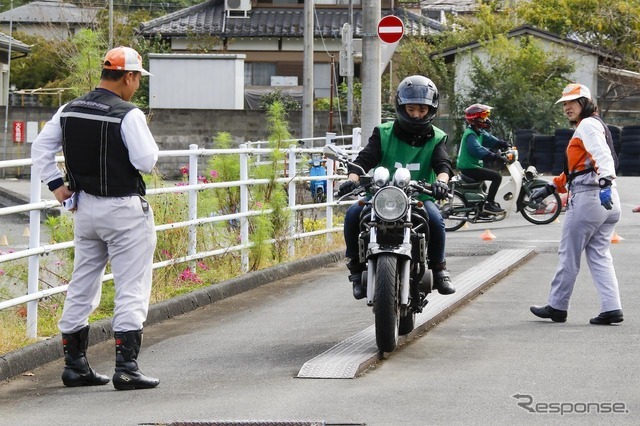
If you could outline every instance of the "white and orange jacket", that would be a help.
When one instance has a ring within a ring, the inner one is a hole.
[[[568,170],[570,174],[593,168],[595,172],[582,174],[574,178],[572,185],[598,185],[599,178],[606,178],[613,181],[612,185],[615,186],[615,163],[605,136],[605,128],[597,118],[587,117],[579,122],[566,150],[566,155],[568,166]],[[567,192],[566,186],[568,177],[564,171],[553,179],[553,183],[556,187],[558,192],[562,193]]]

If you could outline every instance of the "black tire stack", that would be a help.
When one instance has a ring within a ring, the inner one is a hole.
[[[613,125],[607,125],[611,133],[614,147],[616,154],[620,154],[621,144],[621,139],[622,127],[617,126]]]
[[[574,129],[566,129],[562,128],[560,129],[556,129],[554,135],[554,154],[551,172],[555,175],[560,174],[564,169],[564,164],[567,146],[574,132]]]
[[[626,126],[622,129],[620,145],[619,160],[619,173],[624,176],[640,176],[640,126]]]
[[[535,166],[538,172],[543,173],[552,173],[554,163],[555,141],[555,135],[534,135],[533,142],[530,153],[530,163]]]
[[[521,164],[525,170],[531,163],[530,153],[533,143],[534,134],[534,130],[530,129],[519,129],[514,132],[514,146],[518,151],[518,157]]]

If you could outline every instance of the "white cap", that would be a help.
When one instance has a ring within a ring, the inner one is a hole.
[[[103,69],[133,71],[141,72],[143,76],[148,76],[152,75],[142,67],[142,59],[139,53],[135,50],[129,47],[120,46],[112,49],[106,54],[103,63]]]
[[[562,96],[556,103],[573,100],[582,97],[592,100],[590,91],[585,85],[574,83],[569,84],[563,89]]]

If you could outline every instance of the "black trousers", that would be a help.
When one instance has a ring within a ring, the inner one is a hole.
[[[472,169],[461,169],[460,171],[465,175],[473,179],[480,181],[491,181],[491,183],[488,190],[487,199],[488,202],[495,202],[495,197],[502,181],[502,175],[496,171],[490,169],[482,168],[474,168]]]

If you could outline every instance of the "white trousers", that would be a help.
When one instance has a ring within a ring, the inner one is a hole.
[[[552,281],[548,302],[551,307],[562,310],[568,310],[570,300],[579,271],[582,252],[585,252],[586,260],[594,283],[600,297],[601,307],[601,312],[621,309],[621,304],[618,283],[610,251],[611,239],[616,224],[621,218],[621,207],[618,193],[616,189],[612,187],[612,196],[613,206],[612,210],[607,210],[600,204],[599,195],[599,188],[594,186],[588,187],[580,186],[570,193],[558,252],[559,258],[558,268]]]
[[[87,325],[89,316],[100,304],[102,280],[107,262],[110,262],[115,284],[115,305],[112,326],[114,332],[140,330],[147,317],[152,281],[152,266],[156,240],[153,211],[149,205],[147,212],[143,211],[142,198],[138,196],[114,197],[100,197],[81,192],[78,198],[78,209],[75,214],[74,225],[75,260],[74,269],[67,293],[62,316],[58,324],[61,333],[74,333]]]

